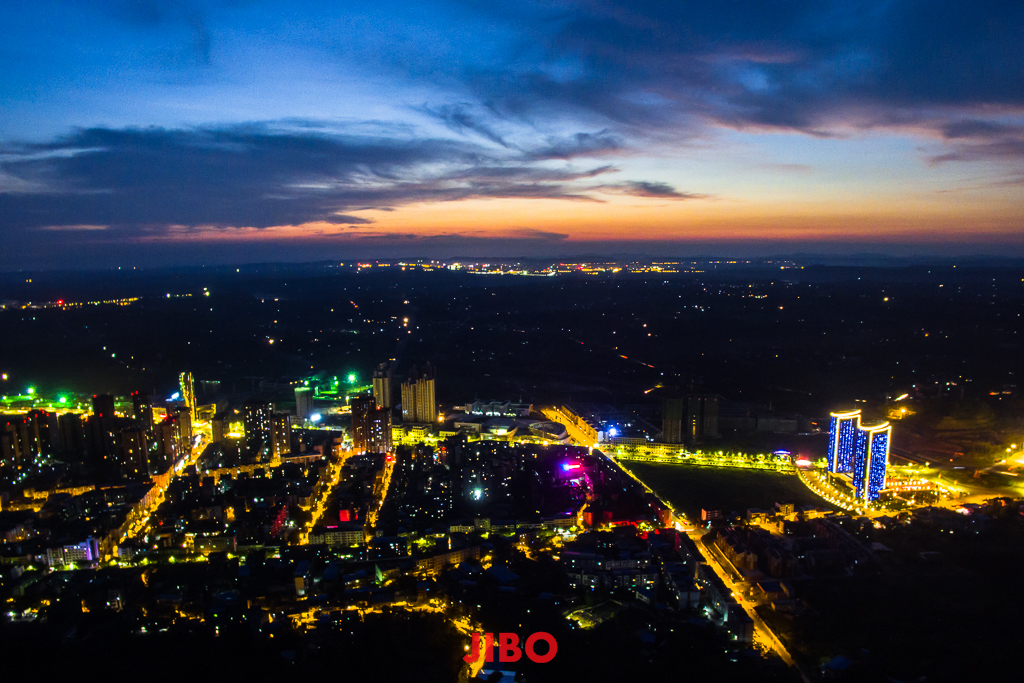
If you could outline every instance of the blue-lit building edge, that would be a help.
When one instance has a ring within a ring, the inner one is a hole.
[[[871,440],[870,454],[871,462],[868,477],[868,493],[867,500],[872,501],[877,500],[885,485],[887,461],[889,446],[889,434],[885,432],[879,432],[874,434]]]
[[[868,464],[867,454],[869,433],[864,431],[858,430],[856,437],[856,451],[854,460],[853,475],[853,482],[856,493],[856,497],[860,499],[864,497],[864,488]]]
[[[837,428],[838,418],[834,416],[831,418],[830,427],[828,449],[827,455],[828,461],[828,471],[834,473],[836,464],[836,454],[835,450],[836,444]]]
[[[881,491],[884,487],[888,452],[888,432],[870,432],[858,430],[856,441],[856,453],[853,478],[857,498],[869,501],[877,500]],[[868,492],[865,497],[865,486]]]
[[[854,471],[856,456],[856,443],[859,418],[845,418],[838,421],[836,454],[835,473],[846,474]]]

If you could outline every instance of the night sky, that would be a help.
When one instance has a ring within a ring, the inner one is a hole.
[[[1024,254],[1024,2],[1017,0],[603,1],[258,2],[4,0],[0,13],[0,269],[414,256],[757,253]]]

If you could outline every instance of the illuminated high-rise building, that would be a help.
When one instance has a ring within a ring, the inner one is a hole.
[[[275,413],[271,419],[271,452],[274,457],[279,457],[291,453],[291,426],[290,415],[286,413]]]
[[[154,422],[153,413],[152,397],[150,394],[137,391],[131,394],[134,412],[134,418],[139,427],[144,430],[151,436]]]
[[[860,425],[860,410],[840,412],[831,412],[831,420],[829,442],[827,458],[828,462],[828,472],[835,474],[851,474],[854,470],[854,462],[857,431]]]
[[[23,415],[0,415],[0,459],[5,468],[18,469],[33,462],[35,456],[38,452],[38,443],[34,438],[31,421]]]
[[[183,455],[191,452],[192,440],[192,427],[189,409],[182,408],[165,416],[163,420],[154,424],[154,431],[155,453],[150,465],[154,474],[163,473]]]
[[[271,441],[271,424],[272,412],[270,404],[265,401],[255,400],[249,400],[242,405],[242,414],[244,427],[246,450],[250,458],[254,458],[265,451],[269,451],[272,446]]]
[[[357,450],[367,450],[369,431],[369,419],[370,415],[376,408],[375,400],[371,397],[365,396],[357,396],[352,398],[350,402],[351,418],[351,430],[353,446]]]
[[[194,382],[191,372],[182,372],[179,377],[181,398],[185,403],[189,411],[191,421],[194,422],[197,420],[196,410],[197,406],[194,389]]]
[[[437,418],[437,405],[435,399],[435,380],[436,374],[433,366],[428,363],[422,373],[418,372],[415,365],[406,381],[401,384],[402,414],[402,422],[415,423],[434,423]]]
[[[161,474],[167,471],[173,464],[178,457],[179,445],[175,439],[175,432],[174,425],[165,420],[163,420],[154,424],[154,445],[151,457],[152,470],[154,474]]]
[[[121,431],[119,437],[120,474],[129,479],[143,479],[153,475],[150,461],[149,444],[146,430],[138,428],[136,429],[126,429]]]
[[[854,461],[853,482],[857,498],[869,502],[876,500],[885,486],[891,431],[891,425],[887,422],[878,425],[870,426],[861,426],[857,429]]]
[[[366,451],[376,453],[389,453],[393,451],[392,444],[391,413],[390,409],[378,407],[369,412],[367,420],[367,438]]]
[[[59,454],[60,446],[58,419],[56,413],[33,408],[27,413],[30,423],[30,437],[34,439],[37,445],[37,453],[42,455],[55,456]]]
[[[393,383],[392,369],[389,363],[381,363],[377,367],[373,374],[373,396],[378,407],[389,409],[393,407],[392,391]]]
[[[861,410],[831,413],[831,421],[828,452],[828,471],[833,474],[850,476],[857,498],[869,502],[876,500],[885,485],[892,426],[888,423],[871,426],[861,425]]]
[[[187,409],[180,409],[165,417],[165,424],[170,424],[172,431],[171,435],[174,440],[176,448],[176,455],[188,454],[191,450],[193,433],[192,428],[191,412]]]
[[[301,387],[296,387],[294,391],[296,403],[296,416],[305,421],[313,414],[313,393],[311,388],[303,386]]]

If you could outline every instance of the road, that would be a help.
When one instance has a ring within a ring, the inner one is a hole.
[[[116,542],[119,544],[132,539],[139,535],[149,527],[151,516],[163,502],[168,487],[172,481],[189,467],[194,464],[210,441],[210,434],[200,433],[194,445],[175,462],[165,474],[154,477],[154,483],[149,492],[140,500],[129,514],[126,521],[130,520],[128,528],[123,530],[120,537]]]
[[[690,537],[709,566],[721,579],[738,600],[754,623],[755,640],[776,653],[788,666],[796,668],[805,682],[809,683],[808,679],[792,658],[784,645],[756,612],[753,603],[743,597],[750,587],[742,578],[740,574],[724,556],[718,556],[700,541],[704,532],[693,529],[685,532]],[[653,494],[653,490],[626,468],[619,467]],[[609,460],[614,463],[613,459],[602,453]],[[673,509],[673,517],[678,517]],[[662,501],[671,511],[672,508]],[[730,566],[731,570],[725,568]]]
[[[384,471],[380,493],[380,499],[372,504],[368,512],[365,527],[366,533],[368,538],[372,536],[376,527],[380,509],[382,508],[388,492],[394,464],[394,456],[388,455],[385,460]]]
[[[776,653],[788,666],[797,668],[804,680],[808,680],[792,658],[783,644],[755,610],[756,603],[745,597],[750,588],[750,584],[742,579],[742,576],[729,560],[716,549],[705,545],[701,540],[703,533],[696,530],[688,534],[694,542],[704,559],[734,595],[754,623],[755,640]]]
[[[334,488],[337,484],[345,461],[348,457],[342,457],[333,462],[329,461],[328,471],[321,475],[326,479],[318,483],[319,492],[317,496],[317,501],[313,507],[311,520],[300,536],[299,543],[304,545],[309,543],[309,537],[312,530],[326,512],[327,503]],[[320,486],[321,482],[325,485]]]
[[[586,447],[593,447],[597,444],[596,439],[589,436],[573,424],[571,420],[557,408],[542,408],[541,412],[548,420],[562,424],[566,429],[569,436],[575,445],[580,445]]]

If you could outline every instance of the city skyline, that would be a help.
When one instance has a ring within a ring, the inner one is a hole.
[[[653,253],[758,255],[801,252],[1021,255],[1024,131],[1024,60],[1016,44],[1024,19],[1020,3],[991,1],[963,13],[954,3],[796,3],[773,9],[754,2],[722,7],[574,2],[476,6],[450,2],[350,6],[121,3],[99,9],[84,3],[10,5],[0,11],[10,37],[0,59],[0,212],[1,268],[160,265],[383,256],[532,255]]]

